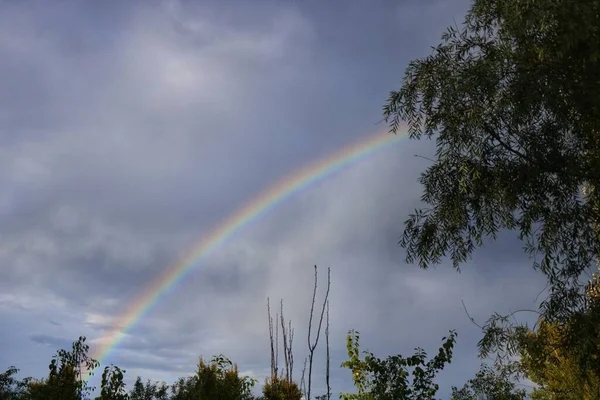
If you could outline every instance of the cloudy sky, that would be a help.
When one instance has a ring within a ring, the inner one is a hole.
[[[345,146],[387,128],[378,122],[388,92],[398,87],[408,60],[427,55],[447,25],[461,22],[469,0],[358,0],[341,3],[312,0],[254,1],[64,1],[51,7],[41,1],[0,1],[0,359],[0,369],[16,364],[24,375],[45,376],[51,355],[83,334],[98,344],[113,322],[153,281],[222,220],[275,182]],[[284,300],[285,314],[296,328],[295,353],[297,379],[307,350],[306,332],[315,263],[320,266],[322,290],[327,266],[331,268],[332,392],[351,390],[351,375],[337,366],[345,359],[345,333],[353,327],[361,332],[362,346],[380,355],[411,353],[419,345],[432,354],[450,328],[459,331],[455,360],[439,377],[443,393],[471,377],[480,363],[475,354],[480,332],[464,315],[461,299],[480,322],[493,313],[531,306],[542,284],[512,234],[483,248],[459,275],[446,265],[425,272],[403,262],[404,251],[396,245],[406,216],[419,205],[420,189],[415,179],[429,162],[413,156],[433,154],[432,142],[403,141],[300,192],[225,242],[133,328],[107,360],[126,369],[129,383],[137,376],[169,381],[193,371],[199,355],[225,354],[262,382],[270,367],[266,299]],[[323,393],[323,348],[319,346],[314,391]]]

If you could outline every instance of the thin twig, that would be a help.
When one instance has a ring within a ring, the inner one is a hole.
[[[461,300],[462,305],[465,312],[470,321],[476,326],[482,330],[484,329],[482,326],[476,323],[473,317],[469,314],[465,304],[463,300]]]
[[[430,158],[420,155],[415,154],[414,157],[421,158],[432,162],[435,163],[436,161]]]

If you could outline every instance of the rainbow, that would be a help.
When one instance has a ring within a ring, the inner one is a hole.
[[[401,140],[405,135],[396,135],[385,132],[371,136],[365,140],[350,145],[284,178],[263,192],[232,214],[194,246],[179,262],[168,268],[157,278],[114,320],[108,333],[96,342],[92,357],[102,363],[144,316],[148,314],[159,301],[172,290],[203,261],[232,235],[256,220],[292,195],[329,176],[343,168]]]

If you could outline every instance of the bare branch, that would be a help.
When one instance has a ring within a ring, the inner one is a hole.
[[[314,343],[311,343],[312,320],[313,318],[315,301],[317,288],[318,276],[317,266],[315,264],[315,280],[309,322],[308,338],[309,358],[308,388],[306,400],[310,400],[311,387],[312,381],[312,367],[313,363],[314,353],[318,343],[324,315],[326,306],[328,301],[328,297],[330,288],[330,268],[328,268],[328,276],[327,287],[325,296],[322,308],[315,340]]]
[[[465,304],[463,300],[461,300],[462,305],[465,312],[470,321],[476,326],[482,330],[484,329],[483,326],[480,325],[476,323],[474,319],[468,312]]]
[[[330,357],[329,334],[329,300],[327,300],[326,323],[325,333],[326,341],[326,379],[327,395],[327,399],[330,400],[331,396],[330,377]]]
[[[429,161],[435,163],[436,161],[430,158],[420,155],[415,154],[414,157],[421,158]]]
[[[268,297],[267,302],[268,313],[269,331],[270,342],[271,356],[271,379],[276,378],[278,373],[277,358],[277,354],[276,343],[277,339],[275,336],[275,342],[274,344],[273,325],[273,319],[270,312],[270,300]]]
[[[278,357],[279,345],[278,341],[279,335],[278,328],[279,324],[275,323],[275,373],[276,371],[275,377],[278,378]],[[275,319],[277,322],[278,316],[277,312],[276,315]]]
[[[289,344],[288,348],[289,356],[288,354],[289,364],[289,370],[290,382],[289,382],[291,385],[293,378],[293,370],[294,360],[292,348],[293,348],[293,344],[294,330],[292,327],[291,320],[289,322],[288,332],[289,334]]]
[[[287,388],[291,387],[291,385],[293,379],[293,355],[292,351],[293,333],[292,326],[290,320],[287,329],[285,325],[285,320],[283,312],[283,300],[281,300],[280,310],[281,312],[281,316],[280,321],[282,329],[282,334],[284,350],[285,376],[286,381],[290,384]]]
[[[305,376],[307,363],[307,358],[305,358],[303,363],[303,367],[302,371],[300,384],[302,393],[306,396],[307,391],[306,384]]]

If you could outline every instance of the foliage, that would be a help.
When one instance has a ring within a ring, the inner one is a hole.
[[[567,320],[572,309],[581,305],[582,298],[578,279],[600,252],[600,242],[592,223],[599,219],[591,201],[581,196],[581,186],[597,184],[600,180],[600,84],[597,76],[600,65],[600,3],[596,0],[537,0],[475,0],[461,29],[450,27],[431,55],[411,62],[406,70],[401,88],[392,92],[384,108],[384,117],[395,133],[401,121],[408,122],[410,138],[436,137],[437,159],[420,177],[424,190],[422,199],[432,207],[416,211],[408,220],[400,244],[407,249],[407,261],[416,261],[424,268],[440,262],[443,257],[449,256],[455,268],[468,259],[476,248],[482,246],[484,238],[494,238],[501,229],[517,230],[527,252],[540,257],[534,263],[550,280],[550,296],[543,304],[543,310],[549,320]]]
[[[125,385],[123,381],[125,371],[116,366],[113,365],[105,367],[102,377],[101,390],[101,395],[95,399],[98,400],[128,400],[129,397],[125,389]]]
[[[540,388],[534,391],[531,398],[540,399],[578,399],[587,400],[600,398],[600,311],[598,294],[599,278],[595,275],[587,289],[587,296],[589,300],[584,311],[573,315],[571,319],[565,324],[547,321],[542,318],[538,321],[538,328],[536,332],[531,331],[520,339],[520,353],[524,369],[529,379],[538,384]]]
[[[92,371],[100,364],[96,361],[88,356],[89,346],[85,343],[86,338],[82,336],[72,344],[71,351],[60,349],[52,359],[49,365],[49,374],[46,379],[30,382],[28,386],[28,397],[32,400],[75,400],[88,399],[93,388],[88,386],[86,381],[83,378],[83,374],[87,371]]]
[[[385,359],[379,359],[369,352],[363,352],[366,358],[360,359],[359,342],[359,333],[351,330],[347,336],[347,347],[349,360],[342,363],[342,367],[348,368],[352,371],[354,384],[358,390],[358,394],[343,394],[339,397],[344,400],[369,400],[373,399],[382,400],[410,400],[433,399],[440,387],[434,381],[436,374],[443,369],[446,364],[451,362],[452,354],[456,336],[455,332],[451,330],[448,338],[443,338],[444,342],[435,357],[426,362],[427,355],[424,350],[417,348],[414,355],[406,358],[400,355],[389,356]]]
[[[497,365],[504,365],[511,357],[519,356],[520,362],[511,364],[516,367],[511,370],[514,376],[525,376],[540,387],[531,393],[534,399],[595,399],[600,398],[600,328],[600,301],[599,292],[600,282],[595,274],[587,286],[584,307],[573,313],[566,322],[556,321],[549,321],[541,314],[533,330],[524,325],[515,325],[509,320],[509,316],[494,315],[484,328],[485,335],[480,342],[481,355],[485,357],[492,353],[497,353]]]
[[[223,355],[214,356],[207,364],[201,356],[195,375],[180,378],[171,385],[149,381],[144,384],[141,378],[137,378],[128,394],[125,389],[124,379],[125,371],[114,365],[106,366],[102,375],[100,391],[95,400],[292,400],[298,400],[308,397],[293,380],[292,369],[293,364],[292,347],[293,330],[290,322],[286,326],[282,306],[280,319],[284,344],[285,366],[280,375],[273,374],[277,369],[277,352],[271,352],[271,377],[265,381],[262,397],[254,397],[251,391],[257,380],[245,376],[240,376],[237,366]],[[359,345],[359,333],[351,330],[347,336],[348,360],[340,366],[351,369],[358,394],[340,394],[340,399],[399,400],[433,400],[439,388],[435,381],[437,374],[451,361],[456,335],[454,331],[445,339],[436,356],[428,360],[424,350],[417,348],[415,354],[409,357],[397,355],[381,359],[366,351],[362,360]],[[88,356],[89,347],[85,342],[85,337],[80,337],[73,345],[71,351],[59,350],[50,363],[48,377],[40,380],[26,378],[20,382],[15,376],[18,370],[12,367],[0,375],[0,400],[78,400],[89,399],[91,389],[82,378],[84,374],[97,368],[100,364]],[[329,351],[325,368],[327,393],[314,397],[319,400],[328,400],[331,396],[329,381]],[[329,308],[326,300],[323,305],[327,315],[325,332],[327,347],[329,342]],[[486,386],[472,384],[466,390],[473,388],[481,391],[489,390]],[[271,343],[278,343],[277,334],[269,336]],[[269,312],[270,331],[274,326]],[[461,400],[472,399],[465,396],[471,392],[465,392]]]
[[[495,371],[488,366],[483,364],[474,378],[470,380],[460,389],[453,386],[451,400],[481,400],[485,399],[502,400],[521,400],[525,399],[527,394],[524,389],[516,389],[516,384],[511,378],[510,371],[499,370]]]
[[[129,393],[125,391],[124,378],[125,371],[114,365],[106,366],[103,373],[100,394],[95,400],[288,400],[300,400],[304,396],[298,385],[283,375],[274,379],[267,379],[263,388],[263,396],[256,398],[252,395],[252,387],[256,384],[256,380],[239,374],[237,366],[224,356],[220,355],[212,358],[209,364],[200,358],[195,375],[181,378],[170,386],[163,382],[142,381],[138,376]],[[340,394],[340,398],[346,400],[359,399],[434,400],[438,389],[435,379],[438,373],[451,361],[456,335],[454,331],[445,339],[436,356],[428,360],[425,352],[418,347],[414,355],[407,357],[396,355],[381,360],[366,350],[362,359],[359,344],[359,333],[351,330],[347,336],[348,360],[340,365],[352,371],[354,383],[358,390],[358,394]],[[14,366],[0,375],[0,400],[48,400],[77,399],[77,388],[87,388],[78,377],[83,376],[81,366],[97,366],[97,362],[88,357],[83,337],[74,343],[72,352],[60,350],[50,364],[51,371],[48,378],[40,380],[25,379],[20,381],[14,377],[18,371]],[[483,370],[461,390],[454,388],[452,400],[494,399],[499,400],[521,400],[520,391],[514,390],[514,384],[508,380],[508,374],[494,376],[488,368]],[[327,393],[314,398],[325,400],[331,395]],[[81,399],[88,398],[88,392],[82,390]],[[512,397],[497,397],[502,393],[510,393]],[[539,397],[539,399],[555,399],[552,397]]]
[[[196,390],[196,382],[195,377],[188,377],[184,378],[182,377],[176,382],[171,386],[171,390],[172,394],[170,398],[172,400],[190,400],[194,398]]]
[[[249,400],[253,398],[251,390],[256,383],[255,379],[247,377],[240,377],[237,366],[221,354],[212,358],[209,364],[200,358],[196,375],[188,378],[182,378],[172,386],[172,400],[212,399],[219,400]]]
[[[168,390],[169,388],[165,382],[158,383],[147,380],[146,383],[143,383],[141,377],[138,376],[129,395],[130,400],[169,400]]]
[[[300,400],[302,397],[302,393],[297,383],[277,377],[266,380],[263,389],[263,396],[264,400]]]
[[[576,355],[569,353],[569,346],[564,346],[564,331],[559,324],[542,322],[537,332],[531,332],[524,341],[522,351],[523,355],[522,360],[524,368],[527,372],[529,379],[538,384],[541,388],[535,389],[531,397],[535,399],[554,399],[558,398],[567,400],[572,399],[584,400],[600,398],[600,377],[587,370],[581,370]]]
[[[257,380],[239,375],[237,366],[224,356],[220,355],[212,358],[209,364],[200,358],[197,372],[192,376],[180,379],[169,387],[165,382],[159,383],[148,381],[144,384],[139,376],[136,380],[130,393],[125,390],[124,377],[125,371],[114,365],[106,366],[103,373],[99,395],[94,400],[249,400],[253,399],[252,388]],[[0,374],[0,400],[77,400],[88,399],[93,388],[88,387],[83,377],[84,371],[89,371],[98,366],[98,362],[87,356],[89,348],[85,343],[85,337],[80,337],[73,345],[71,351],[59,350],[49,365],[50,372],[47,378],[39,380],[27,378],[20,381],[14,377],[18,371],[15,367],[8,368],[6,372]],[[299,400],[301,396],[283,397],[283,399]],[[299,392],[297,385],[289,389]]]
[[[12,365],[6,371],[0,374],[0,400],[17,400],[21,398],[25,394],[28,382],[28,380],[21,381],[15,378],[15,375],[20,371]]]
[[[600,319],[590,304],[580,278],[589,270],[600,253],[598,225],[600,218],[600,197],[595,189],[600,183],[600,88],[600,3],[596,0],[474,0],[462,28],[450,27],[430,56],[412,61],[407,68],[400,90],[391,92],[383,111],[392,131],[397,132],[401,121],[407,122],[410,138],[436,138],[436,159],[419,178],[424,190],[422,199],[429,207],[414,212],[407,221],[400,243],[407,251],[407,260],[426,268],[448,256],[457,270],[487,238],[495,239],[498,232],[504,229],[516,231],[526,250],[533,258],[533,265],[547,277],[549,294],[540,306],[541,320],[548,325],[534,335],[538,341],[556,343],[569,364],[531,352],[528,367],[514,370],[538,378],[541,382],[558,379],[552,372],[570,370],[588,378],[598,371],[597,348]],[[497,351],[505,365],[510,357],[524,350],[530,330],[527,326],[514,325],[507,316],[496,314],[488,321],[480,347],[482,357]],[[568,385],[576,391],[578,380]]]

